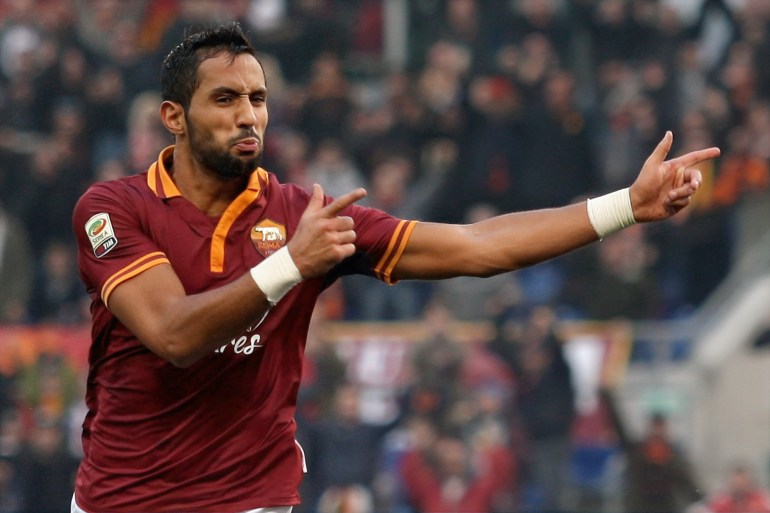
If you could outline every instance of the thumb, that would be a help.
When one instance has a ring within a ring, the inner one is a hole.
[[[320,184],[314,183],[312,187],[312,192],[310,200],[306,209],[308,211],[317,211],[323,208],[324,204],[324,193],[323,189]]]
[[[671,131],[667,131],[662,140],[658,144],[650,156],[650,160],[658,165],[662,163],[665,159],[667,155],[671,148],[673,140],[673,135]]]

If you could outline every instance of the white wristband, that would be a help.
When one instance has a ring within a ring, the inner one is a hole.
[[[625,188],[587,201],[587,208],[589,220],[601,240],[606,236],[636,223],[633,212],[631,201],[629,188]]]
[[[283,298],[288,291],[302,281],[302,277],[286,246],[284,246],[257,265],[250,269],[250,273],[256,284],[265,295],[270,304],[274,305]]]

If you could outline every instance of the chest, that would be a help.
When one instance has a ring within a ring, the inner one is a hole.
[[[205,215],[184,199],[178,198],[167,203],[161,211],[145,224],[144,229],[160,250],[164,252],[189,293],[196,293],[225,284],[239,277],[286,244],[296,229],[302,211],[282,201],[259,201],[238,209],[228,208],[219,218]]]

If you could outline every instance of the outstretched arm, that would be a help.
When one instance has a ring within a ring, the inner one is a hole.
[[[588,244],[633,222],[651,222],[667,219],[687,206],[700,185],[702,177],[695,165],[720,155],[718,147],[695,151],[670,160],[665,160],[673,141],[672,132],[668,132],[645,162],[637,178],[627,191],[619,191],[593,201],[593,206],[583,202],[558,208],[511,213],[470,225],[455,225],[432,223],[420,223],[415,227],[408,244],[393,273],[394,279],[435,279],[462,275],[488,276],[532,265],[558,256]]]

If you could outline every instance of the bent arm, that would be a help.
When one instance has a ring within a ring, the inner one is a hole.
[[[198,294],[187,295],[179,279],[169,264],[163,264],[151,268],[116,287],[109,299],[109,308],[131,332],[155,354],[180,367],[186,367],[230,340],[261,319],[271,307],[264,294],[248,274],[225,286]]]
[[[337,215],[343,208],[364,197],[365,190],[354,190],[324,206],[323,190],[316,185],[309,203],[301,218],[296,231],[286,247],[287,253],[277,252],[251,270],[229,284],[197,294],[188,295],[170,264],[160,264],[148,269],[117,286],[109,297],[108,308],[135,336],[154,353],[177,366],[186,367],[223,345],[263,319],[273,304],[301,279],[321,275],[342,260],[353,254],[355,235],[352,219]],[[288,276],[277,263],[285,262],[287,257],[297,276]]]

